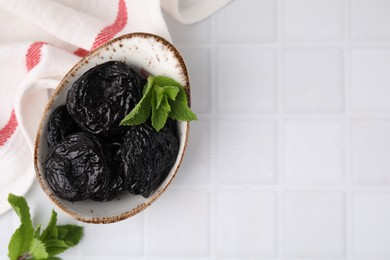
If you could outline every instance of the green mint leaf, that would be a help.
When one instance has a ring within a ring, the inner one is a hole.
[[[58,237],[62,240],[66,241],[67,243],[71,243],[73,247],[74,246],[77,245],[83,236],[84,232],[83,231],[83,227],[75,225],[69,224],[67,225],[61,225],[57,226],[58,233]],[[66,233],[65,231],[66,229]]]
[[[64,240],[64,239],[66,236],[68,232],[68,229],[65,227],[61,226],[57,226],[58,234],[58,239],[63,240]]]
[[[181,87],[180,83],[179,83],[171,78],[164,76],[155,76],[153,80],[153,84],[161,86],[170,86]]]
[[[32,241],[29,251],[30,255],[31,255],[35,258],[33,259],[45,259],[49,256],[46,250],[44,243],[36,238],[35,237]]]
[[[25,238],[23,234],[25,233],[24,230],[25,228],[21,226],[17,229],[16,229],[11,238],[8,248],[8,256],[10,259],[11,260],[16,260],[22,255],[26,252],[29,251],[24,249],[24,242]]]
[[[8,200],[9,202],[19,217],[21,221],[21,225],[14,233],[11,238],[8,248],[8,255],[11,260],[16,260],[20,256],[29,251],[31,243],[32,243],[34,235],[34,230],[32,224],[29,208],[26,201],[23,197],[14,195],[9,193]]]
[[[150,114],[150,108],[153,85],[153,77],[149,76],[148,79],[147,84],[144,88],[144,92],[143,96],[139,102],[132,110],[120,123],[120,125],[124,125],[131,126],[141,124],[143,123],[149,118]]]
[[[57,214],[53,209],[51,215],[49,222],[47,226],[43,231],[40,237],[40,240],[44,242],[49,238],[57,238],[58,236],[58,232],[55,231],[56,227],[57,219]]]
[[[58,239],[50,239],[46,241],[45,242],[46,248],[49,255],[50,256],[54,256],[65,251],[66,250],[78,244],[81,239],[83,235],[83,228],[75,225],[63,225],[59,226],[56,226],[55,229],[59,232],[57,233]]]
[[[174,86],[179,88],[179,90],[174,100],[169,102],[172,110],[169,114],[169,117],[175,120],[180,121],[188,121],[197,120],[197,118],[194,112],[192,112],[188,105],[188,102],[187,95],[183,86],[182,86],[176,81],[170,78],[163,76],[158,76],[154,77],[154,84],[157,84],[161,86]]]
[[[174,86],[164,86],[164,94],[170,99],[174,101],[175,100],[178,93],[180,89],[178,88],[180,87]]]
[[[151,119],[152,125],[157,132],[162,129],[166,123],[168,116],[175,120],[186,121],[197,120],[196,114],[192,112],[188,105],[187,95],[184,88],[176,81],[170,78],[163,76],[149,76],[148,79],[147,84],[144,88],[143,92],[143,96],[140,101],[126,117],[121,121],[120,125],[128,125],[130,126],[142,124],[148,119],[151,113]]]
[[[156,100],[156,109],[160,109],[159,108],[164,97],[164,88],[157,85],[154,86],[154,92],[156,93],[154,93]]]
[[[171,109],[167,101],[167,97],[165,96],[164,96],[160,106],[159,109],[156,109],[157,97],[156,99],[155,93],[152,98],[152,118],[151,116],[152,125],[155,129],[157,132],[163,128],[168,118],[169,113]]]
[[[73,244],[63,240],[53,239],[45,242],[46,247],[48,255],[50,256],[54,256],[61,253],[65,251],[69,248],[73,246]]]
[[[187,95],[183,87],[180,87],[180,89],[178,93],[174,102],[170,101],[171,111],[169,115],[169,117],[175,120],[180,121],[188,121],[197,120],[197,117],[195,113],[191,111],[191,110],[188,105]]]
[[[35,229],[33,237],[39,239],[41,227],[40,223]]]
[[[9,194],[8,200],[21,220],[21,225],[14,233],[11,238],[9,245],[9,251],[8,255],[11,260],[26,259],[47,259],[56,260],[61,258],[53,257],[53,256],[62,252],[69,248],[78,244],[83,235],[83,227],[72,225],[64,225],[56,226],[57,218],[57,214],[53,209],[50,220],[44,231],[40,235],[41,225],[37,225],[34,231],[28,205],[24,197]]]

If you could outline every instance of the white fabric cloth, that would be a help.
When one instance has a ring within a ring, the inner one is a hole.
[[[44,108],[48,99],[48,89],[54,89],[61,79],[72,66],[79,61],[81,57],[104,42],[122,34],[138,31],[154,33],[170,40],[169,33],[161,12],[161,5],[175,18],[182,23],[191,23],[196,22],[206,17],[229,2],[230,0],[199,1],[191,0],[182,1],[176,0],[143,0],[38,0],[0,0],[0,59],[0,215],[10,208],[7,201],[8,193],[23,195],[27,192],[35,178],[33,163],[33,149],[37,127]]]

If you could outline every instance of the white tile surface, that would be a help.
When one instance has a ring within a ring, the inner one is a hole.
[[[284,0],[284,21],[285,39],[288,41],[306,41],[310,42],[315,41],[328,41],[339,40],[342,38],[343,30],[343,0]]]
[[[94,257],[105,257],[107,258],[113,255],[113,251],[117,257],[125,257],[129,255],[134,256],[143,256],[144,230],[144,222],[143,215],[138,215],[132,219],[131,223],[123,221],[118,223],[105,225],[86,225],[84,228],[85,235],[82,241],[82,246],[77,247],[79,255],[86,255]],[[122,237],[112,237],[108,234],[117,234],[122,233]],[[97,248],[99,250],[90,250],[93,248]],[[116,241],[113,243],[109,241]]]
[[[354,195],[353,200],[352,239],[353,257],[366,257],[366,259],[390,259],[390,249],[388,242],[390,239],[390,193],[386,192],[359,192]]]
[[[177,185],[196,185],[209,184],[211,176],[211,119],[204,117],[198,117],[199,121],[190,124],[191,130],[191,137],[190,135],[187,151],[180,170],[174,180]]]
[[[176,257],[187,257],[191,256],[195,257],[206,256],[210,254],[210,193],[206,190],[197,190],[195,191],[183,189],[178,190],[173,188],[169,191],[149,210],[148,227],[149,230],[148,235],[149,250],[151,256]]]
[[[388,14],[390,13],[390,6],[388,0],[352,0],[351,3],[351,12],[352,34],[352,39],[359,41],[390,41],[390,31],[386,29],[390,27],[390,18]]]
[[[219,51],[217,56],[218,68],[217,74],[218,80],[218,110],[223,113],[232,114],[238,114],[242,113],[249,114],[254,114],[274,111],[276,107],[276,65],[275,56],[272,50],[244,49],[224,49]]]
[[[283,89],[285,101],[285,108],[287,112],[298,113],[338,113],[343,112],[344,106],[343,66],[342,57],[342,52],[338,50],[289,50],[285,52],[284,63],[284,75],[283,79],[284,85]]]
[[[390,104],[388,101],[390,98],[389,84],[390,86],[390,49],[353,49],[352,54],[352,110],[358,113],[390,113]]]
[[[211,112],[211,105],[212,99],[211,95],[212,91],[210,71],[211,71],[210,60],[210,51],[206,48],[197,49],[187,48],[181,48],[180,51],[186,61],[187,69],[194,72],[190,74],[190,85],[192,90],[191,95],[191,101],[192,99],[191,107],[194,112],[199,113],[206,114]]]
[[[218,184],[229,184],[233,185],[248,184],[260,184],[273,183],[276,178],[276,127],[274,122],[270,121],[264,121],[253,119],[244,119],[239,118],[235,119],[219,119],[217,122],[217,130],[218,134],[217,138],[216,163]]]
[[[17,225],[13,225],[12,220],[12,218],[16,215],[12,212],[9,212],[4,215],[1,216],[0,221],[0,228],[1,232],[0,239],[0,252],[2,252],[2,256],[0,256],[5,258],[3,259],[7,259],[5,257],[7,254],[8,250],[8,246],[10,239],[11,235],[21,222],[14,223]]]
[[[351,160],[353,176],[353,181],[358,184],[363,184],[390,185],[390,161],[388,157],[390,153],[390,121],[376,121],[378,120],[360,121],[357,120],[352,122],[351,151]]]
[[[208,19],[193,25],[180,25],[165,13],[173,41],[185,57],[191,79],[193,106],[200,120],[192,123],[188,150],[181,169],[169,188],[156,203],[139,215],[119,223],[106,226],[81,224],[85,227],[85,237],[77,247],[61,255],[65,259],[88,260],[123,259],[152,260],[184,259],[199,260],[213,259],[236,260],[388,260],[390,256],[390,73],[390,0],[236,0]],[[27,195],[36,223],[46,223],[53,206],[36,183]],[[6,259],[9,238],[19,224],[18,217],[14,213],[0,216],[0,259]],[[59,211],[59,224],[77,223]]]
[[[248,190],[237,189],[233,190],[222,190],[217,192],[216,207],[216,212],[218,221],[216,225],[217,256],[241,258],[239,257],[252,257],[253,259],[261,257],[271,257],[276,255],[277,249],[276,241],[277,241],[277,201],[274,193],[255,190]]]
[[[267,42],[274,41],[276,34],[276,1],[272,0],[242,0],[238,1],[234,1],[228,5],[224,11],[217,14],[216,17],[216,35],[218,42],[229,43]]]
[[[290,120],[286,122],[285,131],[285,152],[284,156],[285,160],[284,170],[286,183],[293,184],[341,184],[344,179],[344,132],[343,123],[339,121],[324,121]]]
[[[345,256],[345,202],[343,194],[336,192],[289,192],[284,195],[284,210],[283,214],[284,224],[284,238],[285,254],[287,257],[298,258],[340,258]]]

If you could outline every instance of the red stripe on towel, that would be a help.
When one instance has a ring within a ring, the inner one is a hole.
[[[26,67],[28,71],[29,71],[35,67],[39,62],[41,57],[41,50],[42,46],[46,44],[46,42],[35,42],[31,44],[26,54]]]
[[[6,125],[1,129],[0,130],[0,146],[4,145],[7,141],[12,135],[15,131],[17,127],[18,124],[16,118],[14,110],[12,110],[11,115]]]

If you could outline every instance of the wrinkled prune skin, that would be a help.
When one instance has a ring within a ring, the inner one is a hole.
[[[141,98],[142,94],[142,87],[146,84],[146,80],[140,76],[130,67],[124,63],[116,61],[111,61],[99,65],[89,70],[76,80],[68,92],[67,99],[67,107],[69,112],[80,127],[86,131],[95,134],[101,133],[109,130],[111,126],[117,126],[124,117],[131,111]]]
[[[81,129],[76,123],[71,116],[68,111],[66,105],[63,105],[58,107],[54,110],[50,116],[48,123],[47,132],[47,137],[48,147],[52,147],[56,145],[67,136],[73,133],[79,132]]]
[[[106,190],[110,180],[110,171],[102,148],[98,140],[92,135],[85,133],[75,133],[66,137],[50,150],[45,160],[44,165],[46,177],[49,186],[58,197],[71,202],[83,200],[96,195],[102,190]]]
[[[121,163],[122,165],[121,149],[126,132],[127,134],[128,127],[124,126],[123,127],[119,127],[109,131],[109,132],[104,135],[100,135],[99,138],[100,139],[105,152],[108,163],[111,173],[111,179],[110,183],[105,190],[101,191],[93,197],[90,198],[97,201],[109,201],[115,198],[122,192],[126,190],[124,183],[122,170]]]
[[[119,167],[122,161],[121,152],[121,147],[124,141],[125,136],[130,127],[126,126],[121,126],[119,127],[111,128],[109,131],[99,135],[99,140],[101,140],[102,145],[104,148],[109,163],[111,168],[116,170],[114,171],[116,172],[121,171],[120,167]]]
[[[100,191],[98,193],[91,197],[92,200],[99,201],[108,201],[112,200],[117,197],[121,193],[126,190],[125,187],[123,179],[121,176],[117,176],[113,178],[112,178],[107,188]]]
[[[169,120],[165,126],[158,132],[148,123],[132,127],[127,133],[122,148],[122,164],[125,183],[127,190],[134,195],[140,194],[146,198],[162,183],[168,174],[175,162],[178,154],[179,146],[179,142],[175,133],[176,125],[173,121]]]

